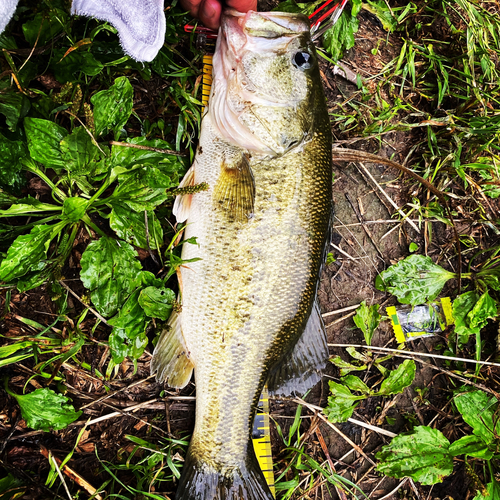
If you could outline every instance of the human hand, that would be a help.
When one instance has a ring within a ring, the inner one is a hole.
[[[220,18],[222,10],[221,0],[181,0],[182,7],[189,11],[193,16],[199,19],[203,24],[205,26],[212,29],[218,29],[220,22]],[[225,6],[235,9],[241,12],[246,12],[250,10],[256,10],[257,6],[257,0],[227,0]]]

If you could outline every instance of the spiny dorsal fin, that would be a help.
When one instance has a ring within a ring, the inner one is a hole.
[[[189,215],[190,207],[193,194],[184,194],[176,196],[173,208],[173,213],[179,223],[186,221]],[[187,172],[182,180],[177,188],[183,188],[195,185],[195,178],[194,163]]]
[[[180,317],[181,313],[173,312],[170,317],[165,329],[163,331],[153,353],[153,358],[151,364],[151,374],[156,373],[156,378],[158,382],[165,382],[170,386],[176,388],[184,388],[190,381],[194,366],[189,358],[189,353],[187,350],[182,333]]]
[[[247,155],[241,154],[234,158],[225,159],[222,165],[220,174],[212,195],[215,204],[219,207],[232,219],[240,221],[245,221],[253,214],[255,195],[255,185],[252,172],[249,163]]]
[[[268,386],[269,394],[276,397],[285,397],[293,395],[300,396],[321,380],[321,371],[326,365],[329,356],[325,329],[317,301],[315,300],[312,311],[304,332],[298,340],[293,350],[284,357],[285,361],[271,369],[268,379]]]

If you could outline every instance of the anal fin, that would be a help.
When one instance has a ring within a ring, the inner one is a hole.
[[[329,356],[325,329],[318,304],[316,299],[313,306],[311,314],[304,331],[292,350],[284,356],[284,360],[271,369],[268,378],[268,385],[269,395],[277,397],[300,396],[321,380],[321,370],[326,366]]]
[[[180,313],[172,312],[168,322],[160,337],[153,353],[153,358],[151,362],[151,374],[156,373],[156,378],[158,382],[165,382],[170,386],[174,388],[183,388],[188,384],[191,378],[194,366],[189,357],[182,333],[180,318]]]

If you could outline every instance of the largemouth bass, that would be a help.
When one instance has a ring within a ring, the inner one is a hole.
[[[290,13],[240,13],[232,10],[224,12],[213,62],[213,83],[208,108],[204,114],[199,146],[193,164],[180,186],[207,183],[208,190],[177,199],[174,208],[178,221],[187,221],[185,238],[197,237],[197,245],[183,244],[183,260],[199,259],[181,268],[180,284],[181,312],[172,316],[154,351],[151,371],[173,388],[187,385],[194,368],[196,384],[196,423],[177,492],[176,500],[195,499],[273,499],[259,466],[251,442],[252,424],[259,396],[267,380],[271,395],[301,394],[318,382],[328,355],[324,330],[316,299],[317,284],[327,242],[332,208],[331,179],[331,132],[315,49],[310,38],[308,18]]]

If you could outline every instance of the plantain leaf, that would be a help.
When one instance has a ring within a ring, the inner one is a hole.
[[[331,394],[328,398],[328,403],[327,407],[323,409],[324,413],[331,422],[337,423],[344,422],[352,416],[353,412],[357,405],[357,401],[365,399],[367,397],[353,395],[349,389],[345,386],[332,381],[329,381],[330,390]]]
[[[396,296],[399,302],[403,304],[419,305],[435,299],[441,291],[446,282],[451,279],[456,277],[455,273],[450,272],[433,263],[430,257],[413,254],[379,274],[375,281],[376,288],[382,291],[386,291]]]
[[[371,342],[374,332],[380,323],[381,319],[381,316],[378,311],[380,305],[376,304],[368,307],[364,300],[356,311],[356,314],[353,319],[357,327],[363,331],[364,337],[367,345],[371,345]]]
[[[406,360],[395,370],[391,371],[387,378],[382,382],[380,390],[375,394],[385,396],[401,393],[405,388],[411,385],[415,377],[416,367],[414,360]]]
[[[86,288],[90,290],[91,299],[98,311],[104,316],[113,316],[123,304],[127,298],[138,285],[139,276],[141,265],[136,258],[138,254],[129,244],[115,240],[109,237],[104,237],[90,243],[82,255],[81,264],[82,269],[80,277]]]
[[[398,478],[409,477],[426,485],[431,485],[443,481],[444,477],[452,473],[453,469],[453,457],[449,451],[450,443],[440,431],[426,426],[417,426],[412,433],[401,434],[393,438],[390,444],[384,447],[375,457],[380,461],[376,469],[386,475]]]
[[[94,115],[96,131],[96,135],[99,136],[108,131],[113,131],[116,137],[127,122],[131,114],[133,106],[133,89],[127,77],[123,76],[116,79],[113,85],[107,90],[100,91],[91,97],[91,101],[94,106]]]
[[[493,452],[489,450],[484,441],[476,435],[467,435],[452,443],[450,447],[450,452],[453,456],[466,455],[487,460],[491,459],[493,456]]]
[[[88,201],[83,198],[79,197],[73,197],[64,199],[62,214],[65,219],[70,222],[78,222],[85,215],[88,205]]]
[[[60,142],[60,147],[65,164],[66,170],[77,175],[87,175],[93,173],[98,162],[101,158],[101,153],[98,148],[94,143],[88,132],[82,127],[77,127],[67,136]]]
[[[138,300],[146,315],[166,321],[171,314],[176,297],[173,291],[164,287],[159,288],[151,286],[141,290]]]
[[[26,179],[22,170],[22,160],[27,154],[27,149],[25,144],[20,141],[11,141],[0,134],[0,188],[4,189],[13,194],[19,194],[26,181]]]

